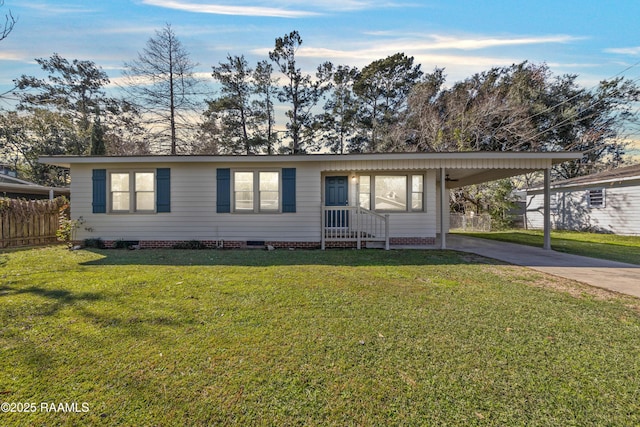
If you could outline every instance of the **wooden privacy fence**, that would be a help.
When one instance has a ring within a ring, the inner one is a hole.
[[[29,200],[0,198],[0,248],[6,248],[52,244],[57,242],[56,231],[58,230],[61,212],[68,212],[68,201],[62,197],[51,200]]]

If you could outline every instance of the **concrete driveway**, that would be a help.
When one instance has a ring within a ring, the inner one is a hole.
[[[472,253],[540,271],[546,273],[574,280],[598,287],[640,298],[640,265],[637,265],[573,255],[535,247],[476,238],[453,234],[449,234],[446,241],[448,249]]]

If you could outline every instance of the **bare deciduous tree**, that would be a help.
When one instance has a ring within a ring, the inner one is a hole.
[[[6,38],[13,29],[16,22],[17,22],[16,18],[12,14],[10,10],[5,15],[5,20],[4,24],[0,30],[0,41]],[[4,6],[4,0],[0,0],[0,7]]]
[[[197,88],[200,82],[195,77],[194,70],[197,64],[192,62],[189,55],[168,23],[164,28],[156,32],[156,36],[149,39],[146,46],[136,60],[125,64],[125,84],[124,89],[142,112],[152,138],[161,146],[166,143],[170,143],[170,154],[176,155],[178,142],[185,143],[189,134],[194,134],[195,120],[198,115]],[[187,150],[182,147],[183,152]]]

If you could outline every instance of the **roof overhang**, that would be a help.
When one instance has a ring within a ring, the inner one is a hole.
[[[69,196],[70,192],[70,188],[56,187],[50,187],[35,185],[28,185],[8,183],[0,183],[0,193],[6,193],[42,195],[48,195],[52,191],[57,195],[64,195]]]
[[[319,163],[321,171],[356,171],[375,170],[379,171],[439,169],[444,168],[448,179],[446,187],[453,188],[520,175],[549,168],[553,165],[582,157],[581,152],[484,152],[388,153],[356,154],[265,155],[241,156],[167,156],[163,155],[135,156],[45,156],[38,159],[42,163],[69,168],[75,165],[101,164],[104,168],[110,165],[137,164],[177,164],[200,163],[237,164],[269,164],[287,165],[312,162]]]
[[[640,176],[635,177],[630,177],[614,179],[599,180],[570,183],[566,184],[561,182],[551,184],[549,188],[553,190],[574,189],[578,188],[599,187],[611,186],[615,184],[621,185],[628,182],[632,184],[624,184],[626,185],[633,185],[634,182],[640,181]],[[543,192],[544,188],[540,186],[524,189],[528,193]]]

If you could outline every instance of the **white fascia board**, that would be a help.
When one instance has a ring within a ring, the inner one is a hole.
[[[229,156],[172,156],[160,155],[138,156],[44,156],[39,158],[39,162],[56,166],[69,167],[73,164],[116,164],[139,163],[297,163],[304,162],[343,161],[396,160],[466,160],[489,159],[501,160],[522,159],[549,159],[553,164],[580,158],[583,154],[576,152],[546,152],[542,153],[520,152],[486,152],[459,152],[413,153],[384,153],[350,154],[343,155],[335,154],[279,155],[263,155],[245,156],[241,155]]]
[[[6,183],[0,183],[0,191],[7,192],[33,193],[36,194],[48,194],[52,190],[59,193],[68,193],[70,188],[66,187],[51,187],[36,185],[33,184],[29,185]]]

